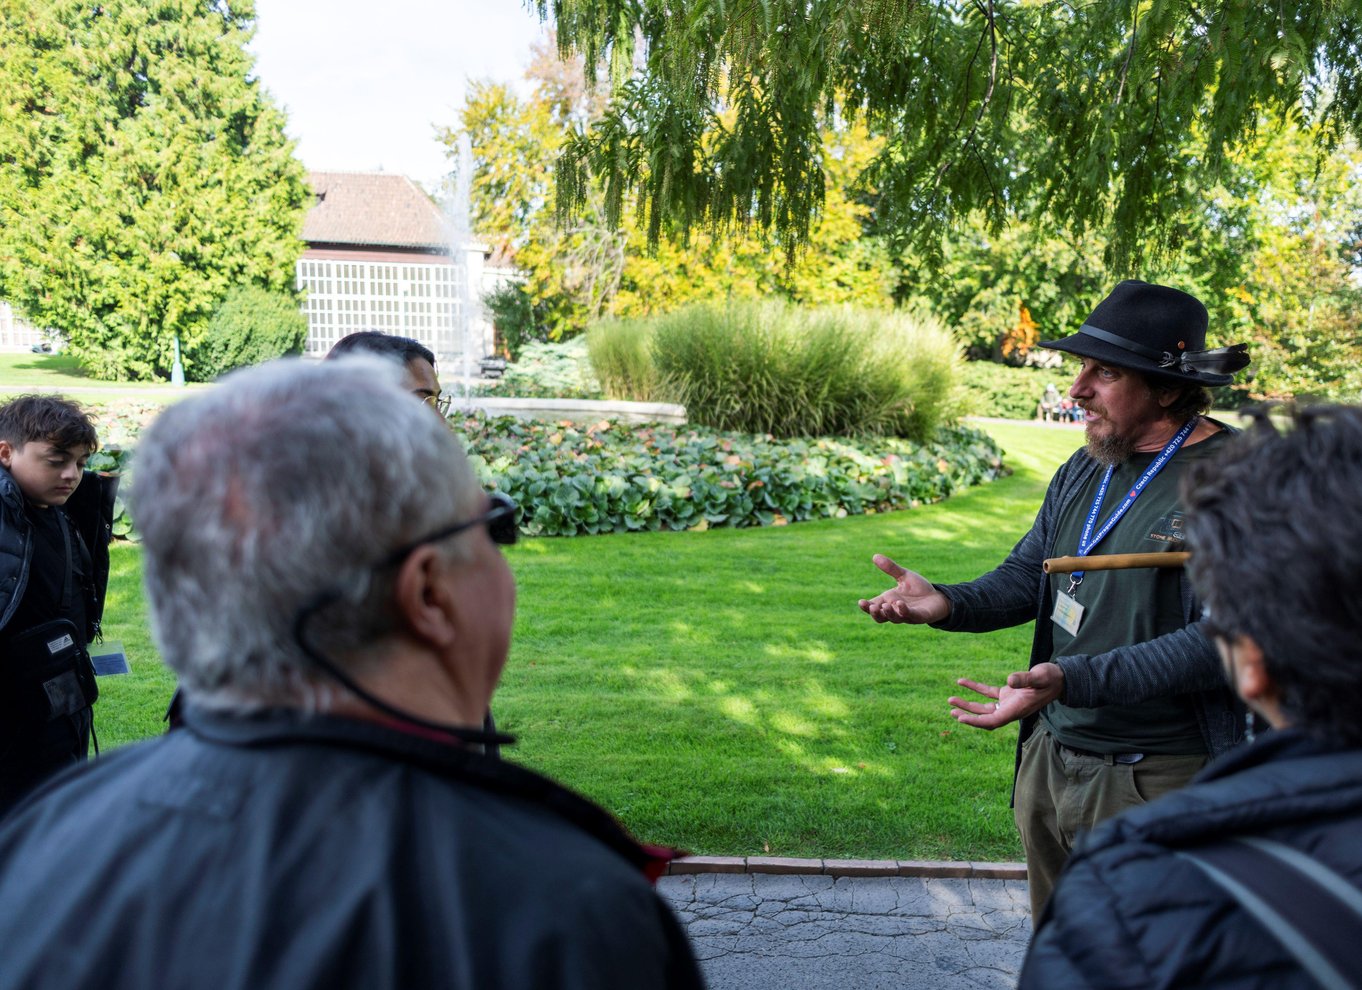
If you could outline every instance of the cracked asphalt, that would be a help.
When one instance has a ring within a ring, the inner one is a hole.
[[[1014,987],[1031,933],[1026,883],[1016,880],[707,873],[663,877],[657,885],[686,928],[711,990],[791,990],[810,987],[820,990],[971,990]]]

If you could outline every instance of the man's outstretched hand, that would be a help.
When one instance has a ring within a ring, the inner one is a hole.
[[[943,594],[918,573],[906,570],[887,557],[877,554],[873,559],[876,566],[896,582],[895,586],[872,599],[859,601],[859,607],[878,622],[910,623],[915,624],[938,622],[950,615],[950,604]]]
[[[1028,670],[1010,674],[1004,687],[997,687],[962,678],[958,680],[957,684],[993,701],[983,702],[953,697],[948,699],[951,706],[951,715],[960,723],[991,730],[1021,719],[1039,710],[1063,695],[1064,677],[1062,669],[1054,663],[1042,663]]]

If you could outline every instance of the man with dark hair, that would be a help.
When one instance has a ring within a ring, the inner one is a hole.
[[[1245,704],[1274,729],[1207,767],[1187,789],[1120,816],[1093,831],[1075,852],[1041,920],[1020,980],[1023,987],[1294,987],[1359,986],[1356,939],[1362,928],[1362,679],[1362,515],[1355,510],[1362,483],[1362,411],[1351,406],[1301,410],[1281,433],[1262,410],[1252,428],[1187,477],[1184,498],[1191,576],[1209,615],[1201,628],[1217,645],[1224,675]],[[1296,869],[1321,880],[1304,884]]]
[[[983,702],[951,697],[952,714],[960,723],[990,729],[1021,720],[1013,811],[1026,854],[1033,915],[1037,917],[1078,835],[1118,811],[1185,784],[1208,759],[1236,742],[1236,723],[1211,644],[1193,625],[1199,610],[1180,570],[1167,568],[1046,575],[1043,560],[1066,555],[1106,554],[1181,550],[1183,535],[1177,479],[1188,466],[1213,456],[1229,435],[1222,425],[1200,414],[1210,406],[1207,386],[1225,385],[1249,361],[1242,346],[1204,351],[1208,312],[1196,298],[1169,287],[1128,280],[1119,284],[1074,335],[1041,345],[1077,355],[1082,364],[1068,394],[1085,412],[1086,444],[1056,472],[1034,524],[999,567],[969,583],[939,586],[877,554],[875,561],[897,584],[859,606],[878,622],[925,623],[947,631],[986,632],[1035,620],[1030,671],[1013,674],[1001,688],[961,678],[958,683],[991,699]]]
[[[404,388],[444,415],[448,410],[448,402],[441,397],[441,389],[435,368],[435,355],[429,348],[412,338],[387,334],[377,331],[361,331],[348,335],[337,342],[326,356],[328,360],[351,354],[365,353],[400,361],[405,369]]]
[[[76,404],[58,396],[27,395],[0,405],[0,816],[44,778],[87,757],[97,687],[86,646],[98,634],[108,574],[108,555],[116,481],[83,470],[98,444],[92,421]]]
[[[153,636],[185,697],[183,729],[123,750],[39,788],[0,828],[0,985],[29,988],[116,987],[406,987],[646,990],[699,987],[698,968],[678,922],[651,886],[671,852],[641,847],[603,810],[545,777],[482,753],[482,721],[510,650],[517,589],[501,547],[516,541],[516,507],[502,494],[484,492],[453,432],[402,393],[396,367],[371,357],[315,364],[285,360],[234,373],[208,391],[169,406],[139,439],[134,501]]]
[[[368,354],[401,362],[404,370],[403,388],[440,414],[443,419],[449,413],[449,399],[443,396],[435,367],[435,356],[431,350],[412,338],[385,334],[378,331],[362,331],[347,335],[335,344],[327,356],[327,360],[357,354]],[[485,744],[485,751],[492,756],[500,756],[500,745],[495,741],[496,725],[494,715],[489,711],[484,718],[484,728],[490,740]]]

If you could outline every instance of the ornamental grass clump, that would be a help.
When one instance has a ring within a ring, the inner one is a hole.
[[[913,316],[849,308],[804,308],[777,302],[737,302],[724,305],[696,305],[648,320],[614,321],[593,328],[590,347],[593,364],[608,394],[622,398],[661,399],[685,404],[689,421],[717,429],[785,437],[891,435],[923,439],[957,414],[956,377],[959,354],[951,335],[936,323]]]
[[[655,320],[634,318],[603,321],[593,326],[586,335],[586,347],[592,369],[605,395],[609,398],[648,402],[673,402],[673,395],[659,374],[652,352]]]

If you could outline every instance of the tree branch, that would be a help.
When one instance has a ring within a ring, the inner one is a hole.
[[[1138,31],[1139,17],[1138,9],[1136,7],[1133,20],[1126,58],[1120,71],[1118,90],[1114,101],[1114,105],[1120,105],[1135,50]]]

